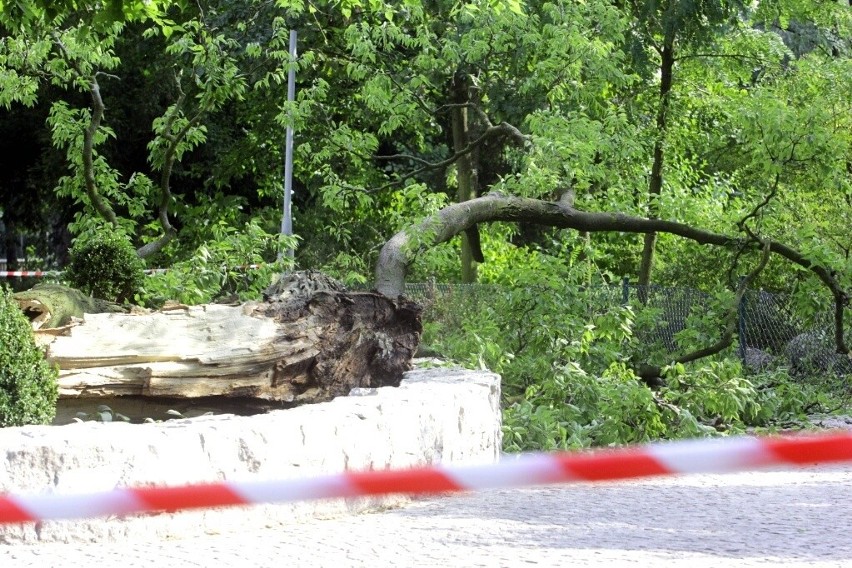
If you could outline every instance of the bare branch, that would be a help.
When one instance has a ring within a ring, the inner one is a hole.
[[[759,240],[756,234],[748,227],[747,222],[748,220],[757,218],[761,210],[767,206],[776,195],[778,190],[780,179],[780,173],[776,173],[772,187],[770,191],[750,212],[737,222],[737,227],[742,231],[750,236],[753,240]]]
[[[674,363],[687,363],[717,354],[730,346],[733,342],[734,335],[737,329],[737,319],[738,309],[742,301],[743,296],[754,280],[766,266],[770,257],[770,247],[768,242],[762,242],[763,249],[760,261],[754,269],[739,282],[734,300],[723,317],[725,324],[724,332],[717,342],[711,345],[691,352],[676,358]],[[648,365],[640,365],[639,374],[644,380],[655,379],[662,375],[662,369],[656,366]]]
[[[725,58],[738,59],[757,62],[763,64],[768,63],[765,59],[756,56],[741,54],[706,53],[691,53],[689,54],[681,55],[675,58],[675,61],[681,61],[694,58]]]
[[[447,158],[436,162],[431,162],[415,156],[406,154],[398,154],[382,156],[374,156],[374,159],[384,160],[399,159],[409,159],[424,165],[406,174],[404,178],[411,178],[427,171],[449,167],[461,157],[469,154],[490,138],[501,135],[506,135],[517,141],[524,143],[531,141],[531,136],[524,134],[514,126],[506,122],[501,122],[500,124],[487,127],[483,133],[464,147]],[[400,181],[395,181],[370,191],[376,192],[398,184]]]

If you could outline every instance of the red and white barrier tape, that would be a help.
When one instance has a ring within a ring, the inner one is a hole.
[[[35,277],[37,278],[53,276],[58,276],[62,273],[58,271],[0,271],[0,278],[5,277],[5,278],[24,277]]]
[[[0,278],[33,277],[37,278],[61,276],[62,272],[60,271],[0,271]],[[171,269],[163,268],[145,269],[144,274],[159,274],[168,272]],[[255,270],[261,267],[263,265],[254,264],[237,267],[231,270]]]
[[[697,440],[652,444],[630,448],[582,453],[527,454],[505,459],[497,464],[461,467],[428,467],[405,470],[351,472],[308,479],[209,483],[176,487],[120,488],[105,492],[78,494],[0,495],[0,524],[156,512],[170,512],[187,509],[285,502],[330,498],[346,498],[396,493],[421,494],[514,487],[563,482],[600,481],[686,473],[717,473],[738,471],[776,465],[803,465],[847,461],[852,461],[852,433],[835,433],[827,435],[768,438],[741,438]]]

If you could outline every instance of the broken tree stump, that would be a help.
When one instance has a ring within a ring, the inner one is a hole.
[[[126,312],[120,305],[88,296],[79,290],[58,284],[44,283],[39,284],[28,290],[13,294],[14,299],[20,308],[29,319],[34,329],[58,328],[67,325],[75,318],[81,318],[85,313]]]
[[[70,326],[63,335],[49,338],[46,356],[60,368],[59,381],[60,397],[142,396],[184,398],[217,396],[242,397],[296,404],[322,402],[347,393],[354,387],[398,386],[403,372],[409,369],[422,332],[419,305],[403,299],[392,299],[373,292],[349,292],[318,273],[307,272],[290,275],[266,291],[266,301],[232,305],[177,306],[147,314],[86,314],[81,322]]]

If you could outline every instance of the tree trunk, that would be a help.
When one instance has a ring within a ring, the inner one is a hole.
[[[311,272],[294,274],[265,301],[234,305],[176,306],[149,314],[86,314],[81,324],[69,326],[64,335],[48,337],[47,358],[58,366],[60,397],[143,396],[185,398],[217,396],[242,397],[293,404],[320,402],[348,393],[352,388],[398,385],[418,346],[421,330],[420,307],[412,302],[391,299],[372,292],[350,293],[337,286],[328,286],[323,276]]]
[[[3,244],[5,251],[6,266],[5,270],[12,271],[17,271],[19,268],[19,264],[17,254],[17,237],[15,224],[7,219],[5,222],[5,230],[3,240]]]
[[[453,79],[453,94],[454,106],[452,112],[452,128],[454,151],[461,154],[456,162],[458,186],[457,201],[461,203],[477,196],[477,180],[476,169],[473,165],[474,159],[474,152],[464,153],[470,143],[468,115],[468,109],[465,105],[469,103],[468,82],[466,76],[458,72]],[[478,236],[474,226],[461,234],[461,268],[462,282],[469,283],[476,282],[477,278],[474,247],[479,247]]]
[[[658,217],[658,201],[661,194],[663,182],[664,148],[670,92],[672,87],[674,58],[674,37],[667,37],[661,53],[661,78],[658,111],[656,121],[657,132],[654,148],[652,169],[649,179],[648,195],[649,199],[649,217],[654,218]],[[656,232],[645,233],[638,279],[638,290],[640,300],[644,303],[647,298],[647,288],[651,282],[657,236]]]

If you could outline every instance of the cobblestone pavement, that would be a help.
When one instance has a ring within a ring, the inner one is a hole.
[[[568,485],[516,490],[501,490],[418,501],[402,509],[350,517],[294,523],[244,535],[237,531],[157,542],[134,541],[117,544],[53,544],[0,546],[0,567],[119,566],[263,567],[436,566],[446,567],[511,566],[681,566],[685,567],[766,566],[852,567],[852,465],[840,467],[718,475],[700,475],[592,485]]]

